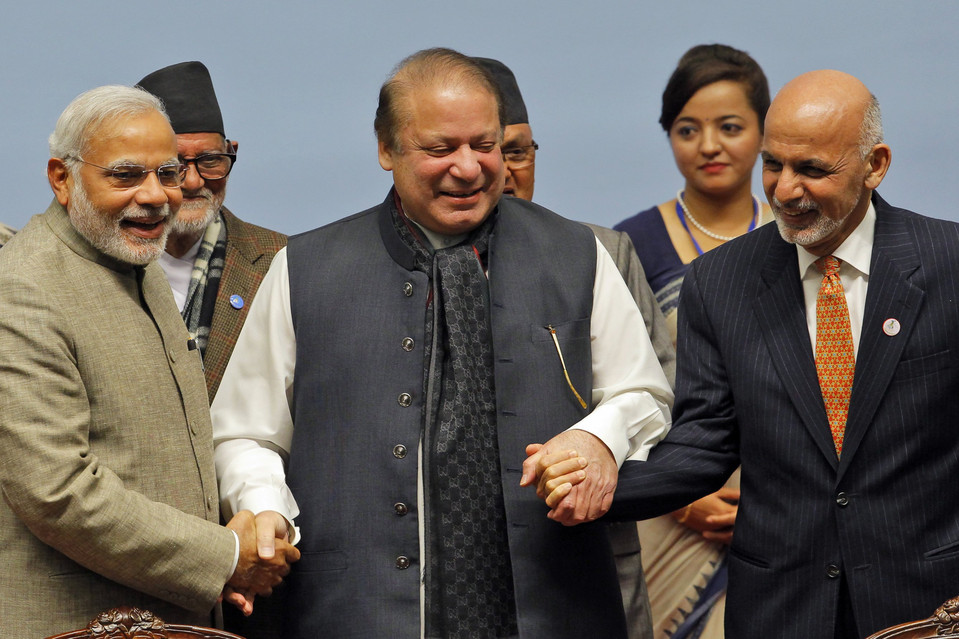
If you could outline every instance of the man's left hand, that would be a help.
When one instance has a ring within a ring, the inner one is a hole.
[[[565,525],[575,525],[597,519],[606,513],[610,508],[617,483],[618,467],[610,450],[598,437],[580,429],[570,429],[559,434],[540,447],[532,446],[527,449],[529,456],[524,463],[521,485],[526,486],[536,483],[538,496],[544,499],[551,508],[548,517]],[[574,485],[568,479],[577,465],[585,471],[585,478]],[[585,467],[580,463],[577,459],[586,459]],[[576,451],[576,456],[570,456],[569,451]],[[570,485],[568,492],[565,485]]]

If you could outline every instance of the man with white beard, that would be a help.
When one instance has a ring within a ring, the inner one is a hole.
[[[220,525],[210,420],[199,355],[180,318],[162,271],[153,263],[162,253],[182,197],[180,189],[185,170],[178,160],[174,134],[158,99],[143,90],[109,85],[81,94],[65,109],[51,137],[47,176],[56,199],[43,214],[36,216],[0,251],[0,309],[0,491],[0,574],[0,636],[9,639],[40,637],[87,625],[98,614],[120,604],[148,609],[167,622],[211,625],[213,609],[221,595],[250,611],[253,596],[268,594],[299,556],[298,550],[277,539],[277,553],[268,561],[257,556],[253,514],[240,512],[225,528]]]
[[[253,298],[276,252],[286,245],[286,236],[240,220],[223,206],[229,174],[236,159],[238,142],[225,138],[223,120],[209,71],[201,62],[191,61],[165,67],[144,77],[137,85],[163,100],[176,136],[179,160],[187,166],[182,188],[183,204],[172,227],[166,250],[159,261],[170,283],[181,314],[197,344],[204,366],[209,398],[212,402]]]

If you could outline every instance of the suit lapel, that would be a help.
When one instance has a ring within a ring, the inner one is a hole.
[[[765,339],[771,359],[792,402],[816,444],[834,467],[838,462],[818,381],[806,320],[803,293],[798,271],[796,247],[783,241],[776,235],[770,243],[760,275],[764,287],[754,302],[754,311]]]
[[[924,292],[908,280],[920,265],[920,256],[912,234],[901,217],[888,214],[889,207],[877,194],[874,201],[877,217],[869,280],[849,413],[844,440],[842,460],[839,469],[840,477],[850,462],[869,427],[895,371],[905,345],[911,334],[922,305]],[[887,319],[896,319],[899,324],[899,332],[889,336],[882,327]]]

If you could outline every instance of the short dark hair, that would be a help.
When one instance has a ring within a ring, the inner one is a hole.
[[[400,151],[400,131],[410,118],[409,108],[404,108],[404,98],[414,88],[444,83],[459,86],[477,86],[489,92],[496,100],[500,129],[504,128],[506,120],[504,101],[499,88],[488,71],[474,59],[449,48],[432,48],[419,51],[402,60],[394,69],[389,78],[381,87],[374,123],[374,127],[378,141],[384,142],[393,150]]]
[[[695,45],[683,55],[668,82],[662,96],[662,109],[659,121],[664,130],[668,133],[676,119],[686,104],[696,92],[708,85],[725,80],[735,81],[743,85],[749,104],[758,117],[760,132],[764,131],[764,120],[770,104],[770,97],[767,79],[758,63],[745,52],[723,44]]]

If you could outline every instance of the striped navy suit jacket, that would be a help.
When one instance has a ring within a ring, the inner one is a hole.
[[[775,225],[768,225],[694,260],[685,279],[680,302],[675,426],[646,462],[625,462],[611,513],[614,518],[644,518],[673,510],[720,487],[735,467],[742,465],[742,496],[730,553],[726,625],[728,637],[831,638],[835,628],[841,579],[846,580],[859,630],[863,636],[896,623],[928,616],[944,600],[959,593],[959,263],[959,225],[894,208],[873,193],[877,217],[865,310],[842,457],[837,459],[820,391],[807,326],[795,246],[781,240]],[[882,324],[890,317],[901,322],[899,334],[887,335]]]

